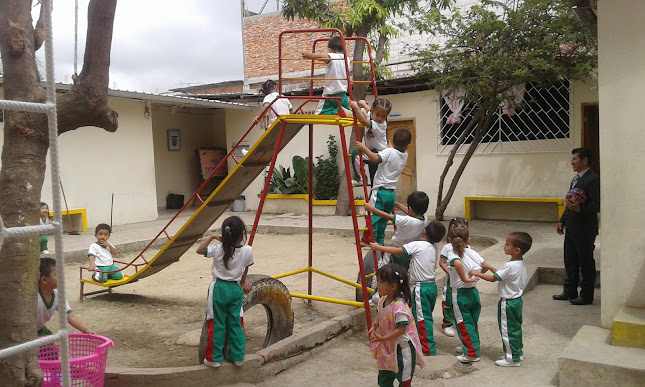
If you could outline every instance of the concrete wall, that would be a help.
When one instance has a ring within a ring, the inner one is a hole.
[[[602,232],[601,255],[608,258],[601,262],[602,300],[601,321],[602,327],[609,328],[617,312],[622,306],[645,307],[645,255],[645,239],[639,237],[639,232],[645,223],[645,208],[633,200],[645,197],[645,186],[641,178],[645,170],[644,163],[631,159],[645,148],[645,137],[642,132],[643,112],[642,93],[645,77],[645,45],[634,41],[632,37],[645,35],[645,24],[641,18],[645,13],[645,2],[637,0],[616,2],[602,1],[598,5],[600,128],[601,174],[601,226]]]
[[[152,128],[154,147],[154,156],[156,184],[156,199],[159,207],[164,207],[167,194],[172,193],[184,195],[186,202],[201,183],[199,175],[198,160],[195,152],[195,148],[216,146],[226,148],[226,138],[223,110],[188,108],[175,108],[168,106],[153,106],[152,113]],[[181,151],[168,151],[167,142],[167,129],[181,129]]]

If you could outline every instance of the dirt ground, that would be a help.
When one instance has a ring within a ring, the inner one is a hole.
[[[92,330],[113,340],[116,348],[108,355],[108,367],[161,367],[198,365],[198,349],[199,337],[205,313],[205,300],[207,288],[212,278],[210,271],[211,261],[196,254],[194,246],[179,261],[159,273],[135,283],[115,288],[112,295],[106,294],[87,297],[83,303],[78,302],[79,285],[77,264],[66,267],[67,295],[73,312]],[[307,235],[257,235],[254,244],[254,263],[249,273],[273,275],[307,267]],[[350,280],[355,279],[358,272],[355,250],[354,239],[347,236],[314,234],[314,267]],[[351,306],[317,302],[308,307],[301,299],[292,299],[295,318],[294,333],[313,324],[329,319],[352,310]],[[256,306],[247,311],[244,319],[247,339],[246,353],[253,353],[261,348],[266,332],[266,314],[262,307]],[[315,295],[354,300],[355,288],[315,274],[312,287]],[[307,273],[281,279],[291,292],[307,293]],[[134,254],[119,256],[118,260],[129,261]],[[55,329],[57,319],[53,318],[47,326]],[[86,285],[86,291],[99,290],[96,286]]]

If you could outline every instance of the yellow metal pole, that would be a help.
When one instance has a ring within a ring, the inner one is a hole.
[[[362,308],[364,306],[362,302],[350,301],[344,300],[317,296],[304,294],[294,293],[290,293],[292,297],[300,298],[319,301],[333,303],[346,305],[358,307]]]
[[[349,285],[359,289],[362,289],[362,285],[359,284],[342,278],[322,271],[311,267],[311,271],[333,279],[338,281]],[[373,293],[375,291],[372,289],[368,288],[368,292],[369,291]]]
[[[273,276],[273,278],[277,279],[301,273],[310,271],[313,268],[309,267],[308,267],[301,269],[285,273]]]

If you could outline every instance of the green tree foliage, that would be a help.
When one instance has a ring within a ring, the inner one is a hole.
[[[597,64],[597,48],[594,40],[563,0],[528,0],[502,1],[482,0],[465,11],[457,10],[451,15],[443,15],[437,10],[411,18],[411,27],[417,31],[445,37],[445,45],[419,45],[412,50],[419,58],[417,69],[421,77],[425,77],[438,93],[445,94],[453,92],[463,95],[462,99],[476,108],[474,117],[452,148],[440,179],[437,200],[436,218],[441,219],[467,164],[483,136],[489,128],[500,103],[507,99],[510,89],[514,86],[529,82],[540,87],[545,87],[566,79],[586,79],[594,74]],[[453,178],[444,198],[443,194],[444,182],[458,149],[472,133],[474,138]]]
[[[306,194],[308,191],[308,172],[309,158],[303,158],[297,155],[292,158],[293,176],[289,167],[278,166],[274,171],[271,179],[271,183],[273,186],[275,191],[280,194]]]
[[[316,164],[314,168],[314,179],[315,183],[314,192],[314,198],[320,200],[332,200],[337,199],[337,195],[340,182],[340,175],[337,161],[338,149],[334,136],[330,135],[327,141],[327,146],[329,155],[327,157],[319,156],[316,157]]]

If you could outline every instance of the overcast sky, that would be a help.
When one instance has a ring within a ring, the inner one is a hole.
[[[153,92],[164,92],[169,89],[191,85],[243,79],[240,0],[118,0],[114,25],[110,73],[110,87],[125,90]],[[54,46],[56,81],[69,83],[73,74],[74,50],[74,0],[54,1]],[[79,10],[78,73],[82,67],[87,27],[87,7],[90,0],[79,0]],[[266,0],[247,0],[247,7],[257,13]],[[268,0],[264,13],[276,10],[276,0]],[[44,49],[40,49],[38,56],[44,57]]]

